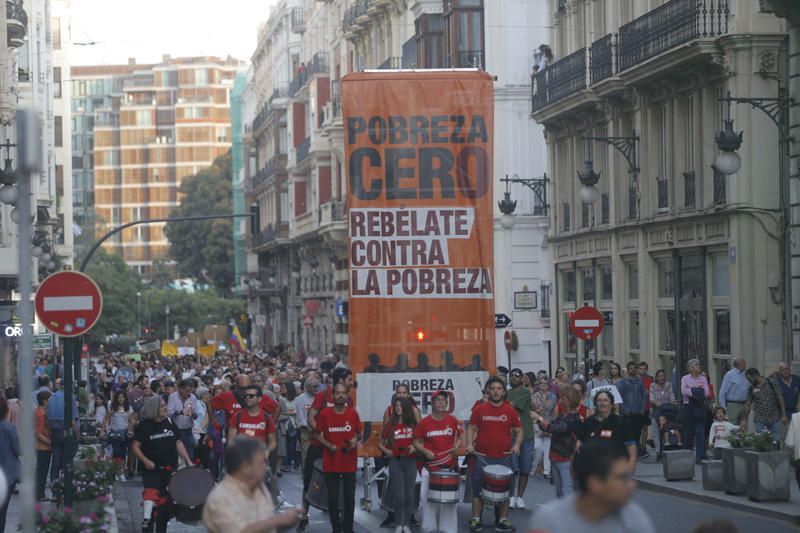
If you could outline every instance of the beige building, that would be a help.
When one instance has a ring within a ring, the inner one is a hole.
[[[727,117],[728,106],[719,100],[729,92],[736,97],[775,98],[785,73],[787,39],[783,20],[759,11],[751,0],[682,0],[635,2],[573,0],[550,2],[554,61],[533,76],[532,94],[533,118],[545,127],[552,183],[551,242],[554,257],[556,346],[552,364],[573,367],[588,349],[591,359],[648,361],[650,369],[683,370],[688,358],[699,357],[718,386],[733,357],[744,356],[748,365],[772,372],[785,354],[782,321],[782,269],[777,127],[762,111],[741,104],[730,107],[735,129],[744,131],[739,172],[727,177],[715,164],[719,151],[714,139]],[[569,313],[588,303],[602,310],[607,325],[597,342],[583,343],[569,332]],[[578,175],[593,181],[585,160],[599,176],[595,191],[583,191]]]

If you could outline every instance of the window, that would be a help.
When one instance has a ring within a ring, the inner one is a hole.
[[[630,322],[629,326],[630,334],[630,350],[636,350],[640,349],[639,315],[639,310],[634,310],[629,312]]]
[[[195,85],[199,85],[203,86],[208,85],[208,69],[195,69]]]
[[[674,297],[674,264],[672,259],[658,261],[658,293],[659,297]]]
[[[563,273],[564,287],[564,302],[576,302],[576,271],[568,271]]]
[[[727,308],[723,310],[714,310],[714,317],[715,343],[715,353],[720,354],[731,354],[730,312]]]
[[[417,62],[420,68],[440,68],[444,66],[444,22],[441,14],[424,14],[415,22],[416,30],[415,38],[417,42]]]
[[[676,351],[676,346],[675,337],[676,333],[675,312],[674,310],[659,309],[659,350],[664,351]]]
[[[549,284],[544,284],[544,283],[540,285],[540,296],[541,302],[540,309],[540,313],[541,318],[550,318],[550,289]]]
[[[51,31],[52,49],[57,50],[61,49],[61,29],[60,18],[54,16],[51,21]]]
[[[601,291],[600,300],[613,300],[613,285],[612,268],[610,265],[600,266],[601,282]]]
[[[567,326],[564,328],[565,338],[565,352],[572,354],[576,354],[578,344],[577,337],[572,333],[571,329],[568,325],[570,322],[569,314],[564,312],[564,322]]]
[[[603,312],[604,320],[604,328],[601,334],[602,348],[602,357],[609,359],[613,359],[614,355],[614,350],[613,346],[614,338],[614,326],[613,321],[614,315],[613,311]]]
[[[483,0],[446,0],[444,4],[445,34],[445,41],[447,48],[447,66],[455,68],[477,68],[482,69],[484,65],[483,43],[484,39],[483,30]]]
[[[149,110],[136,110],[136,126],[152,126],[152,112]]]
[[[61,198],[64,194],[64,180],[63,165],[55,165],[56,192],[57,197]]]
[[[730,261],[726,254],[711,255],[712,277],[712,296],[717,297],[726,297],[730,296]]]
[[[638,300],[638,264],[634,262],[627,265],[628,291],[628,300]]]
[[[61,72],[61,67],[53,67],[53,90],[54,98],[62,98]]]
[[[587,268],[582,271],[582,288],[583,302],[594,302],[596,293],[594,268]]]
[[[63,131],[62,116],[54,116],[54,145],[57,147],[63,147]]]

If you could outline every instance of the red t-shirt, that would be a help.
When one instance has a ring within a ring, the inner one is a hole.
[[[394,457],[408,457],[414,455],[415,452],[409,451],[409,447],[413,445],[414,432],[414,428],[406,426],[399,422],[396,427],[392,427],[390,423],[383,427],[382,436],[386,446],[390,448]]]
[[[233,391],[226,391],[214,396],[211,401],[211,408],[214,410],[224,410],[226,415],[226,420],[229,425],[234,414],[243,409],[243,407],[238,401]],[[272,416],[279,405],[267,395],[262,395],[259,404],[260,408]]]
[[[333,407],[334,405],[333,393],[332,388],[329,388],[316,394],[310,408],[317,410],[317,416],[327,407]],[[309,444],[320,447],[321,445],[314,433]],[[352,406],[352,398],[348,395],[347,402],[347,406]]]
[[[327,448],[323,448],[323,467],[325,472],[355,473],[357,464],[357,446],[344,451],[346,441],[353,439],[357,434],[363,431],[363,427],[357,412],[352,407],[346,406],[343,412],[339,414],[332,408],[324,408],[319,414],[316,421],[316,427],[326,440],[337,447],[336,451],[332,452]]]
[[[500,406],[494,406],[491,402],[475,407],[469,420],[470,425],[477,425],[478,433],[475,443],[475,450],[492,458],[502,458],[507,456],[512,446],[511,429],[521,427],[521,420],[515,408],[505,400]]]
[[[645,376],[641,378],[645,387],[646,397],[645,409],[648,411],[651,409],[649,398],[649,393],[650,387],[654,381],[653,377],[649,375],[645,375]]]
[[[462,428],[460,422],[452,415],[448,414],[441,420],[437,420],[431,415],[424,418],[414,429],[414,437],[423,439],[423,446],[435,454],[436,459],[441,459],[445,454],[454,447],[457,437],[462,434]],[[453,466],[456,461],[454,456],[451,460],[440,466]]]
[[[268,435],[275,432],[275,427],[273,417],[261,410],[254,416],[250,415],[247,410],[242,410],[234,414],[229,421],[229,427],[235,429],[237,435],[243,434],[266,441],[268,440]]]

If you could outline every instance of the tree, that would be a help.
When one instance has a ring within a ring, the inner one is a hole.
[[[152,288],[163,289],[167,288],[174,282],[174,270],[166,258],[158,258],[153,261],[149,277],[150,285]]]
[[[136,334],[137,316],[137,292],[141,290],[141,281],[137,273],[125,263],[123,259],[117,254],[110,254],[101,247],[95,253],[87,266],[86,273],[98,284],[103,296],[103,307],[101,315],[96,325],[90,330],[89,335],[95,339],[103,339],[107,336],[113,334],[124,335],[129,333]]]
[[[217,219],[219,220],[171,222],[166,225],[164,232],[170,243],[169,252],[170,256],[177,264],[177,270],[180,275],[190,277],[199,282],[209,282],[222,294],[229,294],[234,284],[235,273],[234,264],[234,254],[231,219]],[[171,213],[174,217],[210,214],[232,214],[231,157],[230,153],[215,159],[212,166],[184,179],[179,189],[182,196],[181,204]]]
[[[192,292],[175,289],[148,289],[142,295],[142,326],[152,328],[156,337],[164,339],[172,336],[166,334],[166,305],[170,308],[169,318],[170,330],[177,326],[182,336],[191,328],[200,333],[204,325],[227,325],[230,319],[239,316],[244,310],[244,301],[240,299],[222,297],[211,290]]]

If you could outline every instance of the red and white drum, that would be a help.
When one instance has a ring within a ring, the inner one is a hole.
[[[428,501],[436,503],[459,503],[460,476],[457,472],[443,471],[437,471],[435,472],[430,472],[429,476]]]
[[[501,503],[509,499],[513,475],[513,471],[508,467],[501,465],[488,465],[483,468],[483,485],[481,491],[481,495],[483,500],[488,502]]]

